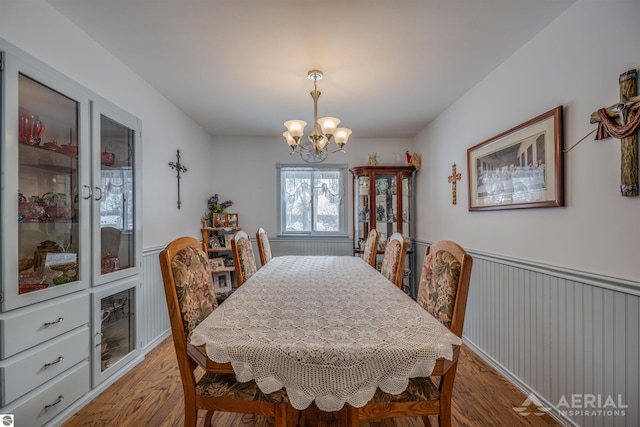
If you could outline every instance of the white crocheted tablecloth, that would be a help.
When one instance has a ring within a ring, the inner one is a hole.
[[[215,362],[231,362],[239,381],[255,380],[262,391],[269,393],[285,387],[293,407],[302,411],[313,402],[323,411],[338,411],[346,402],[355,407],[362,407],[371,399],[377,387],[388,393],[397,394],[405,389],[410,377],[427,376],[432,372],[437,358],[452,359],[452,344],[461,345],[461,340],[430,315],[408,296],[360,258],[347,256],[285,256],[273,258],[192,331],[191,343],[198,346],[205,344],[208,357]]]

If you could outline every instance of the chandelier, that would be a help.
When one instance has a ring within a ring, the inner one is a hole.
[[[304,128],[308,124],[301,120],[289,120],[283,124],[288,129],[283,134],[284,138],[292,150],[289,154],[298,153],[304,161],[311,163],[321,162],[327,158],[329,151],[328,146],[332,139],[338,147],[338,149],[330,152],[334,153],[339,151],[344,152],[343,148],[352,132],[349,128],[337,128],[340,123],[340,119],[333,117],[325,117],[318,119],[317,108],[317,102],[321,92],[317,90],[317,81],[323,79],[323,73],[319,70],[310,70],[307,77],[314,82],[314,90],[310,92],[314,102],[314,116],[313,129],[307,140],[303,139]]]

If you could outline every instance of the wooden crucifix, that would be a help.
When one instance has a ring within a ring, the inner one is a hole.
[[[638,196],[638,129],[640,125],[640,115],[638,111],[640,104],[640,96],[636,96],[637,90],[637,70],[633,69],[621,74],[619,78],[620,94],[620,102],[607,108],[602,108],[591,114],[590,123],[598,123],[598,129],[595,139],[597,140],[606,138],[610,136],[621,139],[621,196],[626,197]]]
[[[177,203],[177,207],[179,210],[181,206],[180,193],[180,181],[181,177],[180,174],[181,172],[186,173],[188,169],[180,163],[180,150],[178,149],[176,154],[177,162],[169,162],[169,166],[177,171],[177,190],[178,198]]]
[[[455,205],[457,204],[457,181],[461,181],[461,174],[456,171],[456,165],[454,162],[452,165],[452,175],[448,177],[448,182],[452,184],[452,204]]]

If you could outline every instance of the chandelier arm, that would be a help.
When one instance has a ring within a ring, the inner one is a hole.
[[[329,151],[329,154],[331,154],[339,152],[346,153],[345,149],[339,148],[333,151]]]

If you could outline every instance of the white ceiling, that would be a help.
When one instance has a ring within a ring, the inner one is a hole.
[[[439,114],[570,6],[576,0],[340,0],[311,1],[302,0],[48,0],[52,5],[143,78],[214,136],[279,136],[284,130],[283,121],[296,118],[311,122],[313,118],[312,82],[307,79],[307,71],[316,67],[326,74],[320,83],[319,116],[336,116],[359,137],[412,137]]]

